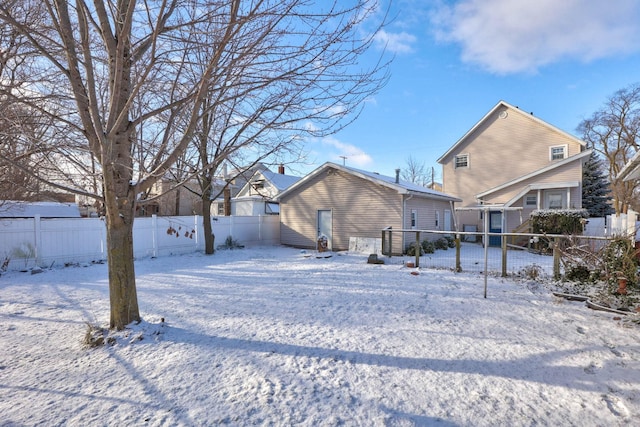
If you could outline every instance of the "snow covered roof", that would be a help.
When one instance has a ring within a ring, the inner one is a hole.
[[[619,173],[616,179],[620,179],[624,181],[628,181],[636,179],[640,179],[640,151],[638,151],[627,163]]]
[[[0,201],[0,218],[32,218],[38,216],[45,218],[77,218],[81,217],[78,206],[74,203],[44,202]]]
[[[301,177],[294,176],[277,173],[267,170],[265,170],[260,172],[263,176],[273,184],[279,191],[283,191],[301,179]]]
[[[308,182],[327,168],[331,167],[359,177],[378,184],[392,188],[402,194],[413,194],[418,196],[449,200],[460,203],[460,199],[442,192],[425,187],[411,182],[400,180],[396,181],[395,177],[386,176],[375,172],[366,171],[330,162],[327,162],[316,169],[281,193],[279,197],[283,196],[305,182]]]

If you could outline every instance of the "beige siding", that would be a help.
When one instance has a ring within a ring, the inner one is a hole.
[[[402,228],[402,196],[393,190],[347,173],[329,167],[312,180],[302,185],[280,201],[281,237],[282,244],[305,248],[315,248],[317,229],[317,211],[330,209],[332,213],[332,250],[347,250],[349,245],[349,237],[381,237],[381,229],[390,226],[396,229]],[[396,239],[394,250],[402,243]]]
[[[582,176],[581,163],[577,161],[553,170],[541,174],[495,192],[485,197],[485,204],[500,204],[508,202],[526,187],[535,184],[553,184],[567,182],[582,182]],[[581,191],[577,191],[576,198],[572,195],[569,208],[581,207]]]
[[[518,112],[503,108],[495,111],[459,146],[443,160],[443,191],[463,199],[461,206],[471,206],[476,204],[475,195],[542,168],[551,164],[549,151],[552,146],[567,145],[569,156],[577,154],[581,151],[581,145],[573,139]],[[454,169],[455,156],[460,154],[469,154],[469,167]],[[502,111],[507,113],[506,118],[501,118]]]
[[[156,194],[163,194],[155,200],[158,205],[158,215],[163,216],[178,215],[178,216],[202,214],[202,202],[199,196],[195,195],[199,192],[196,182],[189,182],[184,186],[194,189],[190,192],[189,189],[180,187],[174,190],[171,190],[173,183],[167,181],[163,181],[154,185],[152,192]]]
[[[580,153],[583,147],[579,142],[565,134],[522,112],[503,105],[494,111],[450,153],[442,159],[444,192],[458,197],[464,200],[456,207],[469,207],[478,205],[476,195],[554,164],[550,159],[550,148],[554,146],[566,146],[567,156],[572,156]],[[505,203],[522,191],[528,185],[536,183],[557,183],[575,181],[581,182],[582,167],[580,162],[573,163],[537,176],[491,194],[483,202],[488,203]],[[483,227],[480,211],[458,211],[456,215],[460,229],[465,225],[474,225],[481,231]],[[570,207],[581,207],[581,187],[571,188]],[[455,155],[468,154],[469,167],[454,169]],[[512,212],[507,215],[508,230],[520,224],[520,213]],[[527,219],[530,209],[522,212],[523,221]],[[522,199],[514,206],[522,206]]]
[[[406,229],[411,228],[411,214],[414,209],[417,214],[417,220],[416,229],[421,230],[433,230],[444,231],[445,217],[445,212],[451,211],[451,205],[446,201],[418,198],[407,198],[405,205],[405,220],[404,222]],[[406,233],[404,245],[406,247],[415,241],[415,234],[411,233]],[[429,234],[421,233],[420,240],[429,239],[435,239],[442,236],[437,234]],[[436,216],[438,219],[438,223],[436,226]]]

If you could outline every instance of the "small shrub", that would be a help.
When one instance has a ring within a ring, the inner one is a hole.
[[[434,241],[434,245],[436,249],[446,250],[449,248],[447,239],[443,237]]]
[[[433,254],[435,251],[435,246],[433,242],[427,240],[423,240],[421,244],[423,252],[423,253],[428,254]]]
[[[565,271],[565,278],[570,281],[585,282],[590,282],[592,278],[592,273],[588,267],[584,265],[573,265]]]
[[[13,258],[24,259],[24,269],[26,270],[28,266],[30,260],[35,257],[35,249],[32,244],[27,242],[22,244],[18,247],[13,249],[12,254]]]
[[[447,236],[449,235],[443,237],[447,240],[447,244],[448,248],[455,248],[456,246],[455,239],[451,236]]]
[[[424,253],[422,246],[416,242],[412,244],[407,248],[406,253],[409,256],[415,256],[416,254],[416,250],[419,249],[420,251],[419,257],[420,255],[421,257]]]
[[[238,241],[233,239],[232,236],[228,236],[226,239],[224,244],[217,247],[218,250],[225,249],[230,249],[243,248],[245,247],[238,242]]]
[[[614,237],[604,249],[602,259],[606,272],[609,277],[610,281],[617,282],[617,277],[625,277],[628,281],[629,285],[636,285],[638,282],[638,268],[637,251],[632,241],[625,237]]]
[[[82,342],[85,348],[94,348],[99,347],[104,345],[106,332],[105,329],[93,324],[87,323],[87,327],[84,338]]]
[[[531,264],[533,265],[526,266],[521,269],[518,273],[519,276],[532,280],[538,280],[542,275],[542,267],[536,264]]]

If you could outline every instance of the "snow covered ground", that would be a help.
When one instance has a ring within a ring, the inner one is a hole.
[[[483,298],[484,277],[474,272],[455,274],[447,270],[409,269],[401,263],[411,258],[393,258],[385,265],[366,264],[366,254],[336,254],[323,260],[291,248],[267,247],[218,252],[213,256],[193,255],[140,260],[136,263],[139,301],[144,322],[115,337],[115,343],[88,350],[81,344],[89,323],[105,326],[108,322],[107,266],[101,265],[47,270],[40,274],[12,272],[0,277],[0,425],[142,426],[277,425],[330,426],[495,426],[552,425],[607,426],[640,425],[640,327],[628,317],[589,309],[582,303],[555,298],[541,283],[489,277],[487,299]]]

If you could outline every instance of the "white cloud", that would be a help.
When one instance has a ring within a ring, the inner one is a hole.
[[[523,72],[534,72],[542,66],[565,59],[572,59],[586,62],[601,58],[626,54],[640,50],[640,3],[636,0],[612,0],[607,2],[588,0],[462,0],[453,5],[442,6],[432,16],[438,38],[442,40],[461,44],[463,61],[478,64],[489,71],[501,74]]]
[[[390,52],[398,54],[412,53],[413,49],[412,44],[416,42],[416,37],[406,32],[394,33],[390,33],[384,30],[379,30],[376,34],[374,38],[377,46]]]
[[[343,161],[349,166],[361,168],[371,165],[373,162],[372,158],[362,150],[356,146],[344,143],[333,137],[326,137],[322,139],[322,144],[334,148],[324,155],[336,163],[343,164]],[[346,160],[341,157],[346,157]]]

